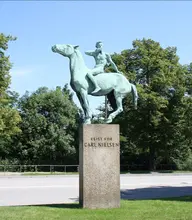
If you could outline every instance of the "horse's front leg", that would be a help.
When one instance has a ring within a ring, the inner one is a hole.
[[[87,112],[85,106],[84,108],[84,104],[81,94],[78,92],[76,92],[77,98],[78,96],[79,101],[84,113],[85,117],[87,117]]]
[[[79,93],[83,102],[83,106],[85,113],[85,117],[84,124],[91,124],[92,114],[92,113],[89,106],[88,95],[87,90],[83,89],[81,89]]]

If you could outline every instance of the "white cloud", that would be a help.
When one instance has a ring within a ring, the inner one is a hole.
[[[10,72],[11,76],[15,76],[20,77],[27,75],[33,72],[33,69],[28,68],[24,68],[20,67],[22,68],[13,68]]]

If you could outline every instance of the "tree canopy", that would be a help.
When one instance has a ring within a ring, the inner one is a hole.
[[[118,67],[126,76],[129,80],[137,85],[139,97],[138,110],[134,111],[131,107],[131,98],[126,98],[124,105],[124,112],[116,119],[116,123],[120,124],[122,134],[126,138],[127,142],[122,144],[125,148],[122,152],[124,160],[129,161],[131,156],[138,158],[135,162],[154,169],[162,163],[165,164],[176,164],[177,160],[181,161],[188,156],[191,146],[185,144],[186,135],[182,128],[182,124],[187,121],[185,118],[190,107],[191,100],[190,98],[187,102],[184,96],[184,93],[189,90],[191,85],[189,79],[191,69],[189,64],[188,69],[179,63],[179,58],[175,47],[162,48],[159,43],[150,39],[134,40],[133,43],[133,48],[123,51],[119,54],[113,54],[112,58],[117,63]]]
[[[15,145],[11,152],[18,157],[22,163],[41,164],[47,164],[51,163],[56,164],[67,164],[76,161],[76,145],[75,147],[77,132],[79,115],[77,106],[74,103],[72,99],[72,95],[67,86],[63,88],[57,87],[56,90],[50,90],[46,87],[42,87],[38,89],[30,95],[26,91],[26,94],[20,98],[18,106],[22,120],[20,127],[22,133],[17,136],[14,141]]]
[[[13,97],[14,95],[10,92],[8,91],[11,81],[10,70],[12,66],[10,62],[10,57],[6,55],[6,51],[8,50],[8,43],[11,41],[15,40],[15,38],[11,36],[5,36],[4,34],[0,33],[0,154],[3,158],[5,155],[6,149],[6,145],[11,137],[11,136],[16,134],[16,133],[20,132],[20,130],[17,126],[21,119],[17,110],[13,106]]]

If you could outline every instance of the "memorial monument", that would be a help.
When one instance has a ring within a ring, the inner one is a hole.
[[[52,51],[61,55],[69,58],[71,79],[70,84],[77,96],[84,112],[84,121],[82,127],[80,128],[79,153],[79,171],[80,175],[79,190],[79,200],[82,207],[89,208],[116,208],[120,206],[120,154],[119,125],[114,124],[110,124],[116,116],[123,111],[122,100],[128,93],[132,92],[134,107],[137,110],[137,102],[138,96],[136,86],[130,83],[126,77],[120,72],[110,56],[110,54],[103,51],[103,43],[100,41],[96,43],[96,49],[92,51],[86,51],[85,54],[93,57],[96,63],[93,69],[90,69],[85,65],[83,57],[77,45],[59,44],[52,46]],[[102,124],[91,124],[92,114],[89,104],[88,95],[97,96],[106,96],[113,110]],[[104,69],[106,65],[112,65],[115,72],[111,73],[106,73]]]

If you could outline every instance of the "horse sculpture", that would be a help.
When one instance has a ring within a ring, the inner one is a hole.
[[[88,95],[97,96],[107,96],[110,104],[113,109],[113,112],[109,114],[108,118],[105,121],[105,123],[111,123],[114,118],[123,111],[122,100],[128,93],[132,92],[134,107],[137,110],[137,102],[138,96],[136,86],[130,83],[123,74],[115,73],[102,73],[94,76],[97,83],[101,89],[101,90],[96,93],[92,94],[94,87],[93,83],[91,81],[87,76],[89,70],[85,64],[83,57],[79,49],[79,46],[75,46],[67,44],[63,44],[61,45],[57,44],[52,47],[52,51],[62,55],[69,58],[70,66],[71,79],[70,84],[72,88],[76,93],[85,115],[84,120],[84,124],[91,124],[92,114],[89,106]]]

